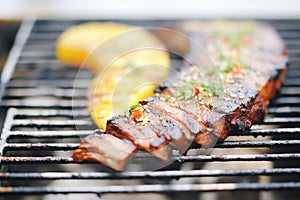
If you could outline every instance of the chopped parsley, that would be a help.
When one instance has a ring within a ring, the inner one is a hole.
[[[219,55],[220,60],[226,63],[228,65],[222,69],[221,70],[222,72],[229,73],[233,71],[237,66],[237,65],[242,68],[245,69],[247,69],[251,66],[248,63],[241,59],[239,59],[240,60],[236,62],[234,61],[238,59],[235,59],[233,58],[228,56],[221,52]]]
[[[186,101],[191,99],[194,96],[198,96],[193,94],[195,94],[194,86],[195,87],[197,87],[200,91],[198,92],[202,92],[211,94],[216,96],[220,98],[220,99],[224,99],[225,98],[225,94],[223,86],[221,83],[209,82],[197,81],[199,82],[192,81],[190,82],[185,84],[178,89],[176,94],[176,98],[182,98]]]
[[[235,64],[231,63],[228,63],[227,67],[225,69],[221,70],[226,73],[232,72],[235,67]]]
[[[166,101],[170,101],[171,100],[171,96],[169,95],[166,96]]]
[[[233,59],[228,56],[224,55],[226,54],[220,53],[220,56],[219,54],[220,59],[224,61],[229,63],[230,62],[234,62],[232,61]]]
[[[206,92],[217,96],[221,99],[223,99],[225,96],[224,88],[223,88],[222,84],[220,84],[211,82],[209,83],[202,83],[203,90],[201,91]]]
[[[214,75],[218,74],[218,70],[214,68],[210,67],[206,68],[206,71],[205,71],[207,75]]]
[[[187,83],[185,84],[178,89],[176,95],[177,98],[181,97],[185,98],[183,99],[186,100],[186,101],[191,99],[193,97],[194,91],[193,86],[189,83]]]
[[[259,88],[262,86],[261,83],[257,83],[259,82],[255,83],[255,85],[258,89]]]
[[[252,43],[252,39],[251,37],[255,32],[253,28],[250,29],[242,30],[241,30],[237,32],[229,32],[231,31],[222,34],[223,38],[224,36],[224,41],[228,42],[229,46],[232,48],[240,48],[240,47],[245,45],[250,44]]]
[[[217,37],[221,37],[225,43],[226,43],[230,46],[229,47],[234,49],[252,43],[252,40],[251,35],[252,37],[255,33],[256,29],[255,23],[251,21],[250,21],[244,25],[239,25],[235,23],[231,23],[226,21],[220,23],[214,31],[213,29],[213,34]],[[222,27],[221,29],[218,27]]]
[[[243,67],[247,69],[248,68],[250,67],[249,63],[248,63],[245,61],[241,59],[240,58],[240,62]]]
[[[220,60],[226,62],[227,64],[227,65],[224,69],[220,69],[224,72],[227,73],[231,72],[234,68],[235,66],[234,59],[222,53],[220,53],[219,58],[220,56]]]

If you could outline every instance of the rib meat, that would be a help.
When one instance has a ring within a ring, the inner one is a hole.
[[[209,56],[214,67],[208,67],[207,62],[203,60],[203,54],[192,48],[188,59],[189,67],[184,67],[180,73],[163,83],[155,89],[155,95],[140,102],[144,110],[143,117],[148,121],[137,121],[127,116],[116,116],[107,122],[107,133],[129,140],[140,149],[147,151],[151,153],[164,161],[168,160],[170,156],[170,146],[184,152],[192,141],[205,147],[211,147],[218,141],[222,141],[231,133],[242,133],[246,130],[250,129],[253,124],[262,122],[266,114],[269,102],[275,95],[283,80],[287,66],[287,53],[286,46],[277,33],[272,27],[266,24],[250,22],[185,22],[177,25],[186,33],[192,33],[193,39],[201,43]]]
[[[285,45],[276,32],[270,25],[250,22],[187,22],[180,25],[184,31],[191,32],[201,38],[204,48],[207,52],[215,66],[213,73],[205,66],[201,65],[201,61],[197,57],[197,52],[190,52],[194,54],[193,59],[189,61],[193,65],[183,70],[179,75],[162,84],[155,89],[155,96],[146,99],[141,102],[145,109],[150,108],[156,111],[156,115],[157,119],[161,118],[161,114],[169,116],[172,122],[172,126],[178,127],[184,134],[186,138],[206,147],[212,146],[217,140],[224,140],[229,133],[243,132],[251,127],[255,123],[261,123],[266,113],[270,99],[274,97],[283,80],[287,64],[287,55]],[[117,130],[118,123],[113,123],[118,119],[122,118],[132,123],[133,121],[125,117],[118,117],[110,120],[107,125],[109,133],[113,130],[122,134],[122,128]],[[161,123],[150,123],[142,125],[144,130],[151,126],[160,133],[161,129],[156,127],[161,127]],[[199,90],[199,94],[195,95],[195,90]],[[166,127],[170,126],[168,123]]]
[[[86,137],[81,143],[78,149],[75,150],[72,155],[72,158],[77,161],[83,161],[88,160],[93,161],[100,162],[115,169],[119,171],[123,169],[132,156],[137,150],[136,146],[134,146],[129,140],[120,139],[109,134],[105,134],[99,130],[96,130],[94,133]]]

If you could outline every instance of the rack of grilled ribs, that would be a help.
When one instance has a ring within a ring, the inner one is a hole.
[[[218,141],[222,141],[231,133],[242,133],[246,130],[250,129],[253,124],[262,122],[266,114],[269,102],[276,94],[276,90],[280,87],[284,77],[287,65],[287,51],[285,45],[273,27],[267,24],[255,22],[234,22],[230,21],[220,22],[195,22],[178,23],[178,27],[191,36],[191,41],[200,43],[214,65],[208,65],[207,60],[203,60],[203,53],[190,47],[188,66],[183,68],[180,72],[157,87],[154,91],[154,95],[143,100],[136,107],[139,112],[138,119],[132,111],[137,111],[133,108],[127,115],[115,116],[107,122],[106,133],[126,141],[127,146],[129,141],[140,150],[146,151],[166,162],[170,159],[170,152],[172,148],[185,152],[192,142],[201,145],[206,148],[211,147]],[[95,160],[92,155],[85,156],[87,139],[85,139],[73,154],[74,160]],[[121,170],[125,164],[124,158],[115,158],[122,160],[122,167],[106,164],[114,169]],[[126,161],[135,150],[131,149],[126,157]],[[99,134],[94,135],[96,141]],[[94,145],[102,145],[100,141]]]

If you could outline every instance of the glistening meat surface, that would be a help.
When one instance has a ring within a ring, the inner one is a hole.
[[[140,149],[147,151],[164,161],[168,160],[170,156],[170,146],[185,151],[188,147],[190,141],[194,142],[205,147],[213,146],[217,140],[222,141],[231,133],[242,133],[256,123],[262,122],[267,110],[270,99],[274,97],[283,80],[287,65],[287,54],[285,45],[275,30],[269,25],[251,22],[185,22],[177,25],[186,33],[192,33],[194,39],[198,39],[207,53],[213,65],[208,66],[201,53],[191,48],[190,56],[188,61],[191,65],[185,68],[179,73],[165,82],[155,89],[155,95],[140,102],[139,117],[130,113],[126,116],[117,116],[108,121],[106,133],[129,140]]]

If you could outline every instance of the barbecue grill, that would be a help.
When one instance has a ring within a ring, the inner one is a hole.
[[[271,20],[267,21],[275,26],[287,44],[290,57],[289,66],[284,83],[277,96],[271,103],[269,107],[269,113],[263,123],[255,126],[243,135],[232,135],[222,143],[217,143],[208,156],[197,153],[197,147],[192,147],[186,155],[176,155],[172,157],[175,167],[166,168],[158,171],[135,171],[116,173],[99,163],[88,162],[76,163],[70,158],[71,152],[79,146],[80,138],[90,134],[96,128],[91,119],[86,109],[86,88],[93,76],[91,72],[82,70],[77,74],[78,69],[70,67],[64,67],[55,60],[54,47],[56,39],[64,29],[85,21],[63,20],[25,20],[21,25],[3,71],[1,79],[1,105],[0,172],[0,196],[5,199],[26,199],[31,197],[37,199],[46,199],[54,195],[64,194],[66,199],[69,195],[84,195],[82,199],[90,194],[97,198],[114,196],[124,198],[124,195],[144,195],[142,198],[155,194],[164,199],[179,199],[183,197],[193,199],[234,199],[242,194],[244,199],[298,199],[300,184],[300,52],[300,20]],[[121,21],[127,23],[145,26],[160,26],[165,21]],[[76,78],[77,84],[73,84]]]

